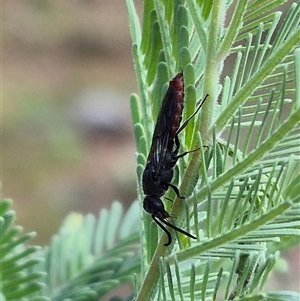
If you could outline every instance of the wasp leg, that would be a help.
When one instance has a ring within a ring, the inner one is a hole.
[[[186,151],[181,154],[177,155],[175,158],[175,160],[179,160],[177,159],[181,158],[190,153],[192,153],[199,150],[201,148],[197,148],[195,149],[190,151]]]
[[[157,220],[155,215],[153,213],[152,218],[155,221],[159,227],[161,227],[168,237],[168,242],[163,245],[165,246],[169,246],[171,244],[172,240],[172,238],[170,233],[164,225]],[[164,221],[162,220],[161,220],[162,222]]]
[[[173,200],[167,197],[162,197],[168,200],[173,203]]]
[[[168,185],[173,189],[177,196],[178,197],[182,199],[185,199],[185,197],[180,195],[179,189],[174,185],[169,183]]]

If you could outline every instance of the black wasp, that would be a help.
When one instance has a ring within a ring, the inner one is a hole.
[[[193,114],[180,126],[182,118],[184,91],[184,82],[183,73],[179,73],[169,82],[169,86],[163,100],[161,109],[159,113],[153,136],[150,151],[147,159],[147,163],[142,177],[143,189],[145,196],[143,203],[144,208],[152,217],[155,222],[164,230],[168,237],[168,242],[163,245],[167,246],[171,244],[171,234],[163,224],[164,224],[191,238],[196,239],[195,236],[183,230],[165,220],[170,217],[169,213],[165,210],[164,205],[160,198],[164,195],[167,189],[171,187],[179,198],[185,198],[180,195],[178,188],[170,183],[173,177],[173,169],[176,164],[178,159],[193,151],[187,151],[178,155],[180,144],[178,136],[181,131],[186,127],[188,123],[200,109],[208,95],[204,99]]]

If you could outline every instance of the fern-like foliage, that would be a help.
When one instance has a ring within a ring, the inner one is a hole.
[[[0,301],[13,300],[18,300],[43,301],[48,299],[46,298],[37,298],[33,296],[38,292],[40,292],[44,285],[41,280],[45,273],[37,271],[28,274],[28,270],[38,265],[41,259],[35,257],[40,248],[32,246],[30,247],[25,247],[24,243],[34,237],[36,233],[29,233],[21,236],[22,229],[21,227],[13,225],[15,218],[15,212],[10,209],[12,202],[11,200],[4,200],[0,202],[0,285]]]
[[[192,153],[188,158],[180,159],[176,180],[180,185],[180,192],[187,197],[185,202],[176,198],[171,207],[169,202],[165,204],[179,227],[183,225],[198,237],[198,242],[191,241],[172,232],[179,239],[168,248],[163,245],[166,240],[164,233],[159,240],[160,231],[145,212],[142,217],[141,232],[143,238],[142,255],[142,283],[136,291],[136,300],[298,300],[299,294],[284,291],[264,292],[263,288],[268,276],[280,254],[280,250],[299,243],[300,198],[299,194],[300,84],[300,3],[292,3],[283,18],[280,7],[285,1],[246,0],[242,1],[144,0],[143,22],[141,26],[132,0],[126,0],[132,39],[133,58],[138,82],[139,96],[131,95],[132,118],[134,123],[137,149],[137,174],[139,181],[139,200],[143,199],[141,179],[150,145],[155,122],[168,81],[182,68],[185,80],[185,119],[193,113],[197,102],[208,93],[210,97],[203,107],[200,118],[192,121],[181,135],[182,148],[190,150],[200,146],[200,151]],[[168,198],[175,198],[171,191]]]
[[[208,93],[210,97],[201,110],[180,135],[182,151],[200,148],[188,156],[180,159],[176,167],[174,181],[186,199],[177,199],[171,190],[166,196],[175,201],[164,204],[173,218],[172,222],[197,236],[197,242],[171,231],[173,238],[170,247],[165,248],[166,237],[143,210],[140,203],[134,202],[125,215],[121,204],[114,202],[110,211],[102,210],[98,218],[88,215],[70,214],[47,248],[27,246],[33,233],[21,235],[22,228],[14,225],[15,214],[10,208],[12,202],[5,200],[0,203],[0,301],[60,301],[99,300],[122,283],[134,283],[135,296],[122,296],[126,301],[173,300],[267,300],[288,301],[299,300],[299,294],[287,291],[264,291],[264,285],[282,251],[299,243],[300,227],[300,173],[299,123],[300,117],[300,3],[292,3],[283,17],[279,7],[285,0],[268,1],[260,0],[229,1],[183,0],[166,1],[160,0],[145,0],[142,27],[132,0],[126,0],[133,46],[133,58],[138,82],[139,96],[131,95],[132,116],[135,132],[137,152],[138,198],[143,199],[141,178],[151,142],[154,125],[168,81],[179,71],[183,70],[185,82],[184,120],[194,112],[197,102]]]
[[[2,295],[0,300],[40,301],[47,300],[57,301],[68,300],[76,301],[91,300],[98,300],[117,287],[125,283],[133,284],[134,274],[139,274],[140,266],[138,225],[140,208],[135,201],[124,216],[123,209],[120,203],[114,202],[110,211],[102,210],[99,215],[98,219],[91,215],[83,216],[79,214],[71,213],[65,220],[58,234],[53,237],[51,244],[47,248],[27,247],[23,243],[33,235],[29,234],[18,238],[20,227],[10,225],[15,214],[8,210],[10,203],[4,200],[1,204],[1,214],[2,228],[0,246],[1,266],[1,289]]]
[[[123,219],[123,208],[119,203],[115,202],[109,212],[102,210],[97,221],[93,215],[88,215],[84,218],[80,215],[72,214],[67,217],[58,235],[53,238],[52,242],[43,257],[46,258],[41,269],[46,271],[47,275],[45,280],[46,286],[44,293],[47,296],[51,296],[51,301],[70,300],[96,300],[123,283],[132,281],[133,274],[138,273],[140,264],[137,250],[139,249],[137,228],[139,207],[136,201]]]

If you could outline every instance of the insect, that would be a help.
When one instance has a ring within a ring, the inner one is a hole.
[[[170,183],[173,177],[173,169],[179,159],[192,152],[198,150],[187,151],[178,155],[180,144],[178,136],[183,130],[191,119],[197,114],[208,95],[204,99],[197,108],[195,112],[180,126],[182,118],[184,91],[184,80],[183,73],[179,73],[169,82],[169,86],[163,100],[161,109],[159,113],[153,136],[152,142],[145,169],[142,178],[143,189],[145,196],[143,203],[143,208],[150,214],[152,218],[163,230],[168,235],[168,240],[165,246],[170,245],[172,240],[171,235],[164,224],[185,235],[196,240],[195,236],[177,227],[166,220],[172,216],[165,210],[164,205],[160,198],[164,195],[168,188],[171,187],[179,198],[185,198],[179,194],[179,189],[174,185]]]

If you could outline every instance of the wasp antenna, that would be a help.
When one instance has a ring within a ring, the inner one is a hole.
[[[159,220],[171,228],[191,238],[196,239],[197,239],[197,237],[179,228],[165,220]]]
[[[198,112],[199,111],[206,100],[208,98],[209,94],[206,94],[205,98],[201,101],[199,105],[193,114],[183,123],[177,131],[176,134],[177,135],[186,127],[188,123]]]
[[[161,227],[168,237],[168,242],[163,245],[165,246],[169,246],[171,244],[172,240],[171,235],[170,233],[164,225],[158,221],[154,215],[152,215],[152,219],[157,223],[157,225]],[[163,222],[165,221],[161,220],[159,220]]]

